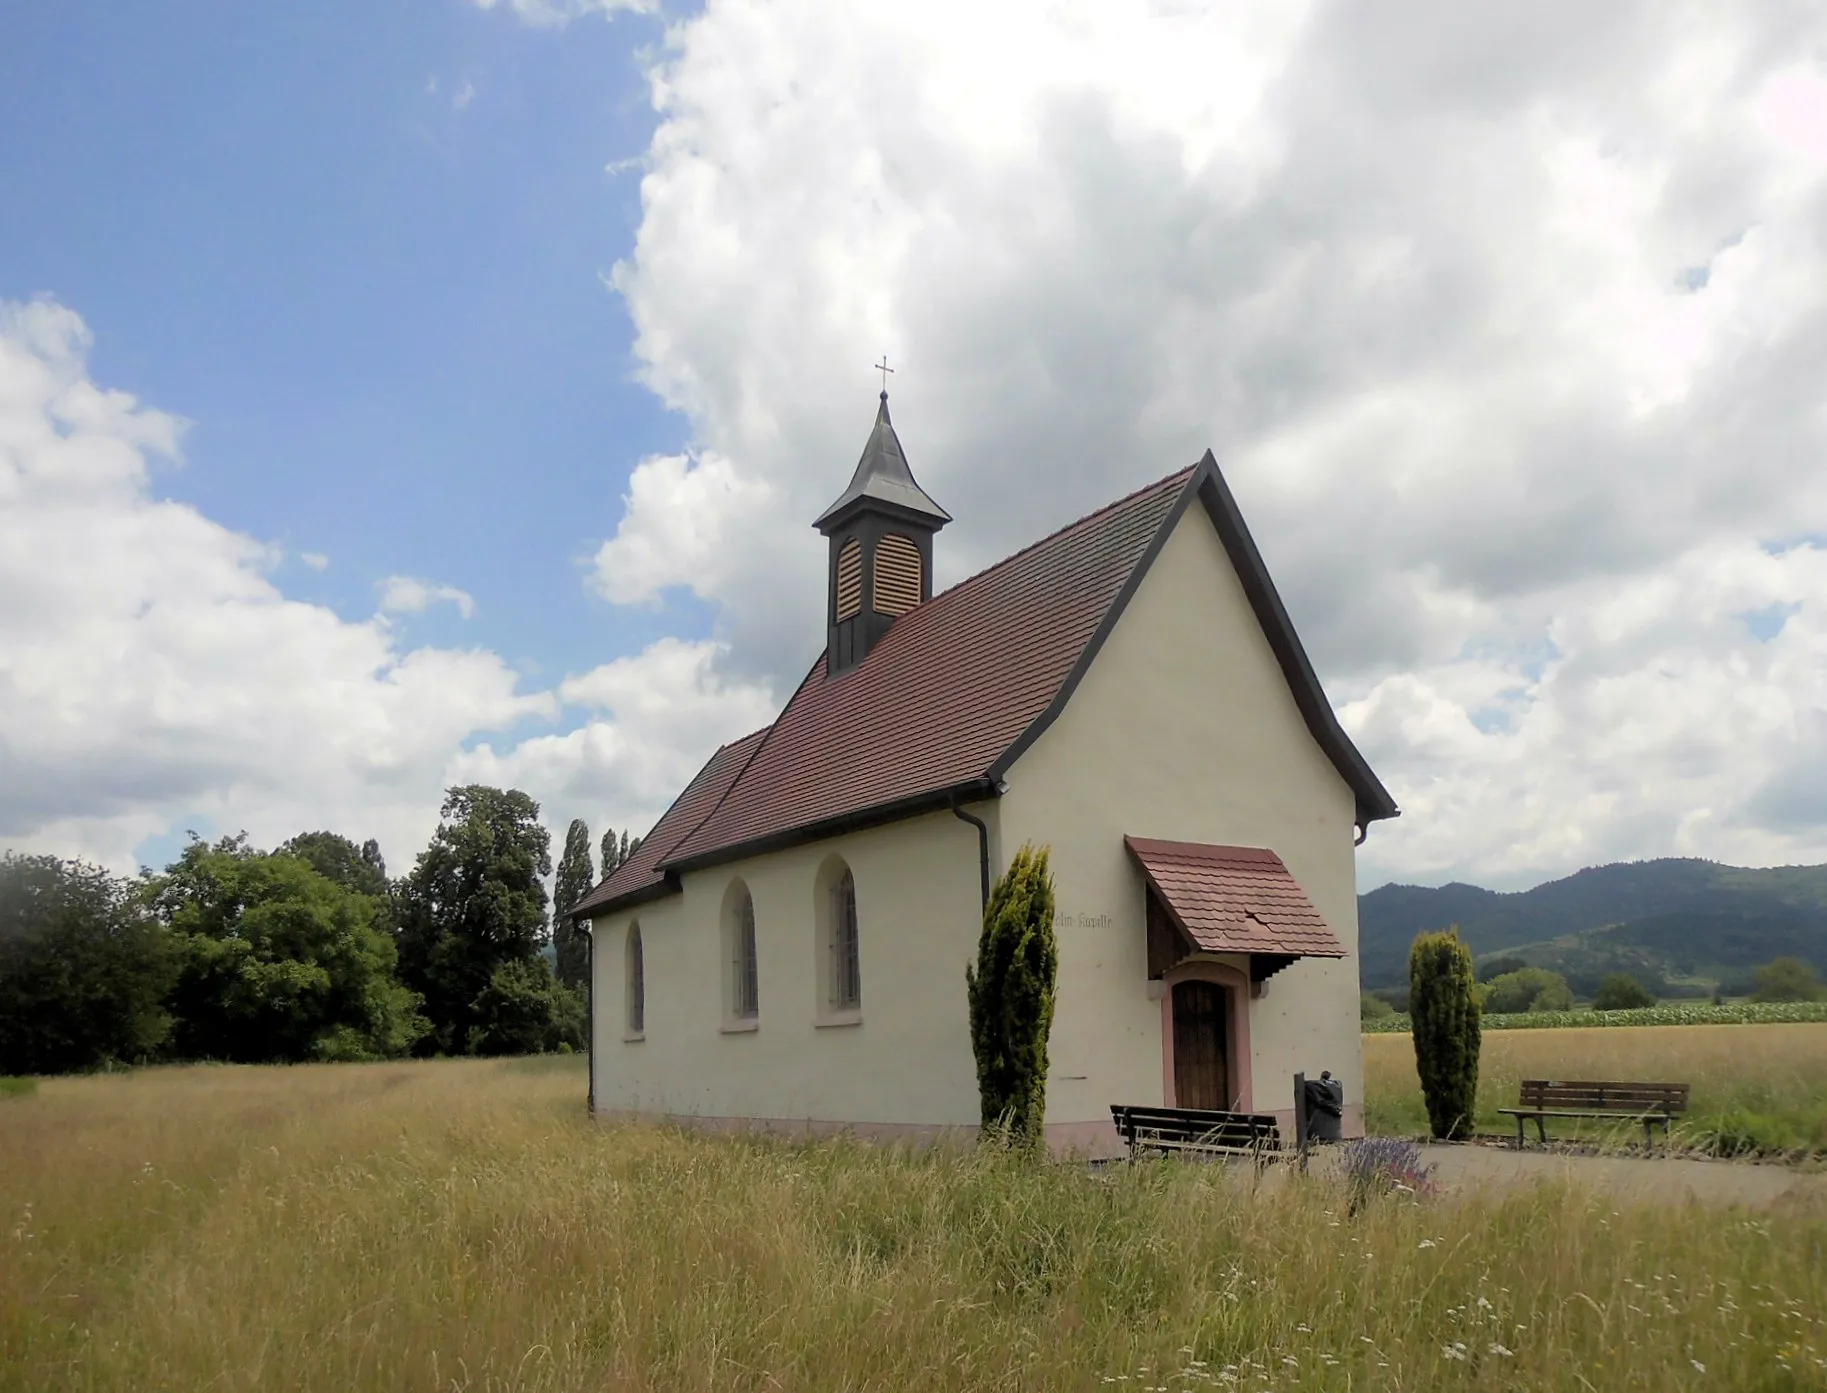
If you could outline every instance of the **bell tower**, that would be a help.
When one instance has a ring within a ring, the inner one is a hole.
[[[882,392],[876,422],[848,487],[813,525],[829,539],[827,677],[836,677],[859,665],[899,616],[931,598],[933,537],[951,518],[915,481],[891,422],[886,390]]]

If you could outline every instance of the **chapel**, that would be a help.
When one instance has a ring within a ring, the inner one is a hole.
[[[964,986],[992,881],[1024,842],[1051,848],[1060,968],[1047,1090],[1046,1137],[1054,1148],[1104,1156],[1119,1151],[1110,1105],[1203,1107],[1276,1114],[1291,1133],[1294,1073],[1328,1070],[1345,1088],[1344,1135],[1363,1135],[1354,849],[1372,821],[1397,816],[1395,803],[1337,721],[1212,453],[934,595],[934,547],[950,516],[916,481],[889,415],[887,392],[849,484],[813,523],[828,545],[825,647],[773,723],[717,750],[625,862],[572,910],[592,938],[591,1110],[602,1115],[646,1114],[723,1127],[769,1127],[920,1139],[976,1130],[979,1108]]]

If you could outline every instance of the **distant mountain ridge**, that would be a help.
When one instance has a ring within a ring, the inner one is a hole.
[[[1779,956],[1802,956],[1827,972],[1827,865],[1745,869],[1687,857],[1596,866],[1525,891],[1504,893],[1456,882],[1436,888],[1389,884],[1358,897],[1363,982],[1368,989],[1406,984],[1408,947],[1417,933],[1456,925],[1476,956],[1509,955],[1565,973],[1578,992],[1589,992],[1606,972],[1618,970],[1695,990],[1748,977],[1750,968]]]

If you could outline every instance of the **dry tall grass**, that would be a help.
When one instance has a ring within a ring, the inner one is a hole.
[[[1701,1140],[1723,1130],[1763,1146],[1827,1152],[1827,1024],[1805,1024],[1568,1029],[1489,1032],[1483,1038],[1476,1119],[1479,1129],[1514,1134],[1514,1123],[1495,1110],[1516,1104],[1522,1078],[1635,1080],[1691,1083],[1690,1112],[1675,1139]],[[1367,1128],[1377,1134],[1422,1135],[1428,1128],[1409,1035],[1367,1035],[1365,1039]],[[1571,1135],[1580,1130],[1569,1122],[1550,1123],[1551,1134]],[[1623,1140],[1640,1139],[1640,1130],[1625,1128]]]
[[[592,1129],[578,1117],[582,1069],[491,1063],[180,1070],[45,1082],[35,1095],[0,1101],[0,1388],[177,1390],[1018,1389],[1551,1389],[1816,1388],[1827,1382],[1827,1211],[1808,1203],[1780,1215],[1632,1208],[1560,1187],[1471,1202],[1380,1201],[1354,1217],[1330,1184],[1212,1166],[1028,1167],[955,1153],[918,1156],[850,1144],[708,1139],[640,1125]]]

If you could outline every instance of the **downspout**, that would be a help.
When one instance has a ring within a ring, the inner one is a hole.
[[[586,1046],[588,1063],[587,1116],[594,1121],[596,1111],[594,1082],[595,1078],[594,990],[595,986],[594,959],[594,921],[584,920],[582,927],[588,944],[587,959],[586,1028]]]
[[[1353,843],[1354,847],[1361,846],[1366,840],[1368,832],[1368,821],[1357,825],[1355,838]]]
[[[954,816],[974,826],[978,831],[980,872],[980,889],[983,910],[987,911],[990,895],[990,872],[989,835],[987,824],[955,803],[951,808]]]

